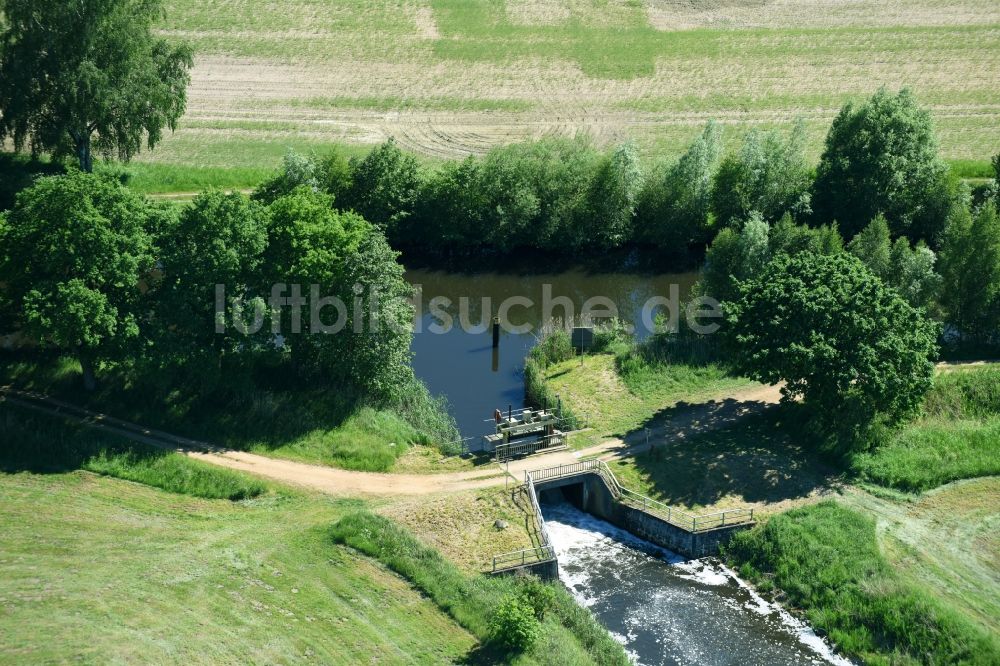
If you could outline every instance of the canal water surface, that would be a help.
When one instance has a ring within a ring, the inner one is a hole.
[[[494,409],[521,408],[524,404],[522,369],[524,359],[551,314],[565,317],[563,308],[555,307],[548,313],[544,307],[546,292],[553,300],[563,297],[571,301],[577,314],[589,299],[602,296],[615,304],[620,318],[633,323],[640,338],[647,334],[641,320],[642,306],[653,296],[670,297],[671,287],[686,299],[698,276],[693,273],[647,276],[628,274],[593,274],[577,271],[526,276],[489,273],[469,275],[411,269],[406,275],[409,282],[420,287],[421,296],[418,300],[419,329],[414,336],[412,345],[414,370],[432,392],[448,399],[463,436],[478,438],[490,430]],[[529,332],[502,331],[498,353],[493,355],[492,334],[487,324],[503,302],[512,297],[529,298],[534,306],[514,305],[509,312],[510,325],[531,325]],[[442,309],[453,317],[454,325],[449,332],[435,333],[430,327],[442,319],[431,312],[431,298],[446,297],[453,305]],[[467,323],[480,325],[480,331],[467,332],[459,320],[461,298],[469,303]]]

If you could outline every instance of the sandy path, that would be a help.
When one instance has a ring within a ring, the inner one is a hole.
[[[21,407],[64,418],[80,424],[160,448],[175,450],[197,460],[330,494],[343,495],[418,495],[475,489],[503,484],[507,472],[519,480],[527,470],[574,463],[583,458],[597,456],[607,459],[633,454],[646,448],[644,433],[641,443],[635,444],[630,437],[615,439],[578,451],[566,450],[519,459],[503,465],[490,464],[476,470],[436,474],[403,474],[360,472],[270,457],[248,452],[223,449],[204,442],[181,437],[132,423],[35,393],[0,386],[0,399]],[[778,401],[780,395],[775,387],[759,387],[737,392],[726,398],[684,408],[668,422],[649,430],[656,439],[682,436],[688,432],[724,427],[750,412]]]
[[[780,386],[758,386],[737,391],[727,396],[703,403],[675,407],[668,419],[649,428],[649,445],[645,429],[577,451],[566,450],[524,458],[500,465],[492,464],[470,471],[435,474],[402,474],[361,472],[269,457],[257,454],[220,448],[207,443],[170,434],[79,407],[41,394],[0,386],[0,401],[59,417],[160,448],[175,450],[195,459],[277,481],[336,495],[419,495],[475,489],[503,484],[507,473],[520,480],[525,471],[573,463],[582,458],[598,457],[607,460],[633,455],[668,439],[675,439],[726,427],[750,414],[757,413],[780,400]],[[981,363],[941,364],[940,368],[954,369]]]

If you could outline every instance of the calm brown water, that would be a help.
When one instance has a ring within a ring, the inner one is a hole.
[[[478,438],[489,430],[487,421],[495,409],[520,408],[524,400],[522,372],[524,358],[533,345],[540,330],[551,316],[565,318],[565,309],[558,305],[547,309],[544,302],[561,298],[568,299],[577,315],[588,300],[594,297],[606,298],[617,307],[619,317],[634,324],[640,337],[648,334],[641,322],[642,306],[653,296],[669,297],[672,288],[683,298],[687,297],[697,278],[696,273],[666,274],[650,276],[617,273],[593,274],[575,271],[525,276],[488,273],[467,275],[432,271],[412,270],[406,276],[410,283],[421,287],[421,297],[418,301],[419,330],[413,338],[414,369],[433,393],[445,395],[450,402],[463,436]],[[490,320],[507,298],[522,297],[533,301],[531,307],[515,302],[509,310],[509,325],[515,326],[529,325],[531,330],[524,332],[502,331],[498,354],[493,354]],[[431,324],[441,323],[441,317],[432,312],[431,300],[436,297],[448,298],[452,305],[440,309],[454,318],[454,326],[449,332],[435,333]],[[467,332],[460,323],[462,297],[468,301],[466,323],[480,326],[478,331]]]

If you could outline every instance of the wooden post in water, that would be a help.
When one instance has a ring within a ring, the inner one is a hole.
[[[500,320],[498,316],[494,316],[492,323],[492,346],[495,350],[499,345],[500,331]]]

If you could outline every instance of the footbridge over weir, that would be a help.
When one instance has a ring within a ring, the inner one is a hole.
[[[539,501],[548,497],[567,500],[580,509],[661,547],[691,558],[718,554],[720,545],[728,541],[734,532],[754,525],[753,509],[740,508],[704,514],[693,514],[626,489],[619,482],[607,464],[598,459],[525,472],[524,489],[528,498],[536,547],[495,555],[492,570],[497,574],[530,571],[544,578],[557,578],[558,562],[547,532]]]

